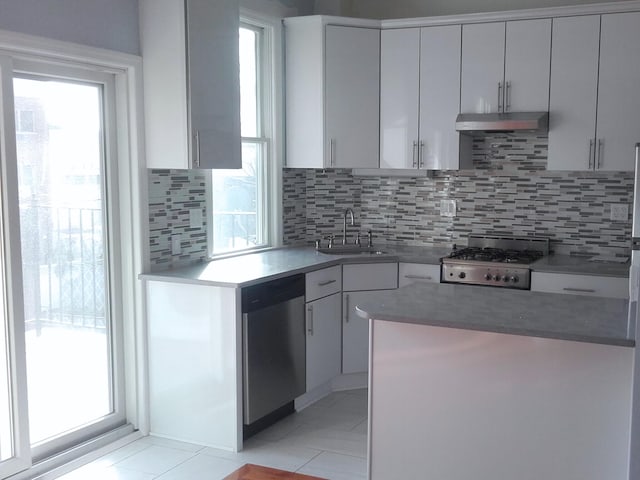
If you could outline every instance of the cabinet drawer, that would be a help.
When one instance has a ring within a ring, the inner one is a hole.
[[[398,286],[401,287],[414,283],[440,283],[440,265],[408,263],[399,263],[399,277]]]
[[[398,263],[383,263],[353,264],[343,265],[343,291],[374,290],[389,289],[393,289],[397,288],[398,282]]]
[[[306,290],[305,297],[307,302],[308,302],[342,291],[342,274],[341,267],[340,265],[308,273],[305,275],[306,285]]]
[[[557,293],[603,297],[618,298],[628,298],[629,282],[627,278],[585,275],[563,274],[536,272],[532,272],[531,281],[531,290],[540,292]]]

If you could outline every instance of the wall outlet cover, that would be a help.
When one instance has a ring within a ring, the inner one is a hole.
[[[174,234],[176,235],[171,235],[171,245],[172,255],[180,255],[181,253],[181,235],[179,234]]]
[[[610,204],[610,221],[628,221],[629,217],[629,208],[628,204]]]
[[[443,199],[440,203],[440,215],[446,217],[456,217],[457,209],[456,200],[450,199]]]
[[[194,208],[189,210],[189,216],[190,228],[202,228],[203,224],[203,221],[202,210],[198,208]]]

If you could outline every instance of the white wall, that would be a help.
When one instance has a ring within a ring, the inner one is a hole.
[[[274,17],[281,18],[298,15],[299,8],[294,5],[298,4],[309,3],[309,0],[298,0],[298,3],[291,0],[239,0],[240,7],[255,12]],[[305,13],[300,14],[309,14],[313,13],[310,9]]]
[[[324,3],[341,2],[340,12],[331,12],[335,14],[365,18],[385,19],[460,14],[547,7],[610,2],[615,0],[484,0],[480,1],[475,0],[346,0],[316,0],[316,10],[320,7],[324,8]]]
[[[138,0],[0,0],[0,29],[35,35],[133,54],[140,54],[138,22]]]

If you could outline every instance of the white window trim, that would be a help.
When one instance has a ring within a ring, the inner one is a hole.
[[[117,154],[119,165],[117,182],[119,186],[119,209],[114,219],[119,221],[120,234],[123,239],[120,264],[122,283],[122,313],[124,321],[125,407],[127,421],[143,435],[149,432],[147,383],[144,290],[138,275],[148,269],[148,235],[146,227],[148,206],[142,200],[147,198],[147,191],[143,136],[142,71],[142,59],[138,56],[18,33],[0,30],[0,54],[18,60],[33,61],[54,65],[105,71],[115,76],[115,88],[117,119]],[[11,478],[17,480],[29,478],[48,470],[127,434],[126,430],[112,434],[38,464]]]
[[[269,140],[265,142],[266,158],[268,162],[263,187],[264,194],[261,200],[266,202],[269,218],[263,219],[267,246],[263,246],[213,255],[211,243],[213,232],[212,222],[208,221],[207,236],[209,240],[209,258],[221,258],[239,255],[282,246],[283,240],[282,176],[284,136],[283,107],[284,96],[283,89],[283,57],[282,24],[281,19],[258,13],[244,8],[240,8],[240,24],[245,23],[264,29],[262,58],[267,59],[261,67],[267,70],[262,72],[261,95],[268,100],[266,105],[259,106],[259,112],[264,120],[262,126],[262,135]],[[211,205],[211,192],[210,177],[207,175],[207,205]],[[243,138],[241,140],[264,142],[263,138]]]

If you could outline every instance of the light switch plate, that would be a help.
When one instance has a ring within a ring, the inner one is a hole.
[[[456,217],[457,209],[456,200],[450,199],[446,199],[448,200],[443,199],[440,203],[440,215],[446,217]]]
[[[629,218],[629,208],[628,204],[610,204],[610,221],[627,221]]]
[[[190,228],[202,228],[203,220],[202,214],[202,210],[198,208],[194,208],[189,210],[189,216]]]

